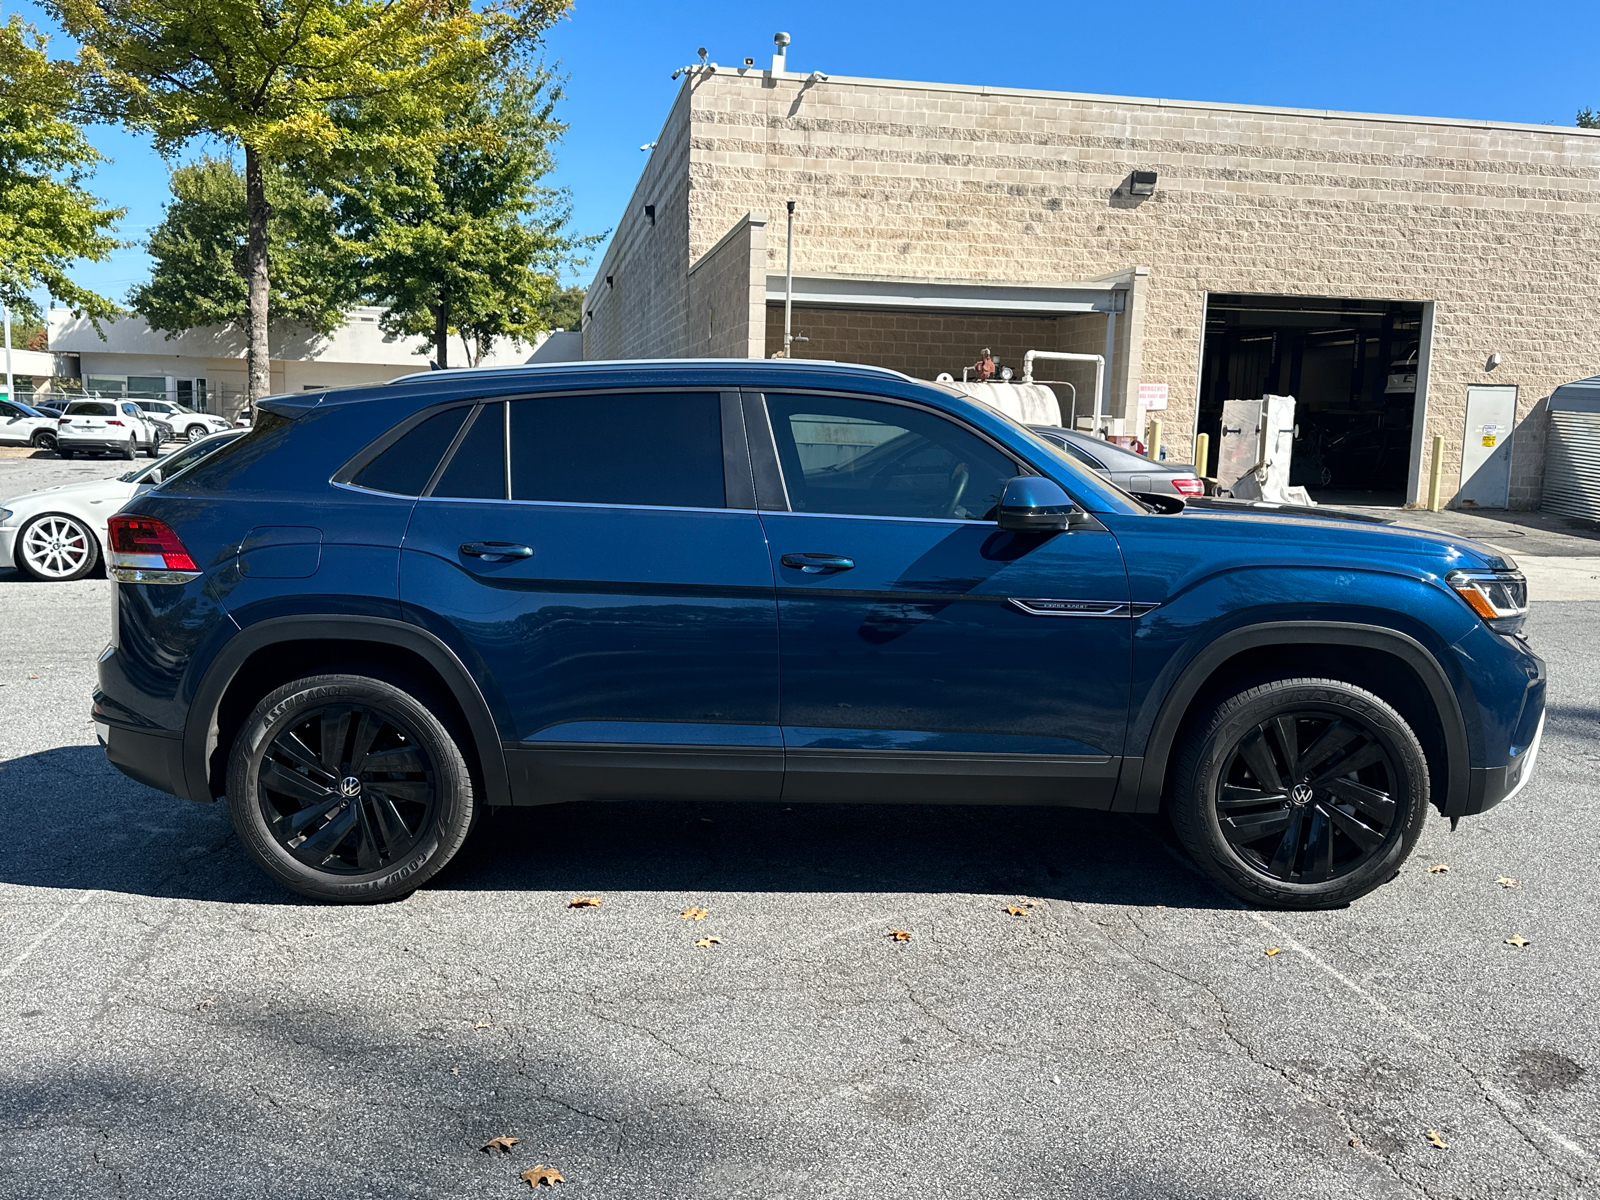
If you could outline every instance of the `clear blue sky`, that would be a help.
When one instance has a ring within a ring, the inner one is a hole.
[[[600,233],[615,225],[647,156],[637,148],[655,139],[678,85],[668,77],[703,45],[713,61],[734,65],[748,55],[769,62],[775,30],[791,33],[790,69],[834,74],[1571,125],[1580,106],[1600,107],[1600,76],[1593,49],[1600,41],[1600,5],[1571,3],[1391,2],[1197,4],[1158,0],[1137,4],[926,0],[920,4],[867,0],[783,4],[700,0],[694,3],[577,0],[572,13],[547,38],[548,54],[570,77],[561,116],[571,125],[552,183],[572,189],[577,232]],[[129,209],[121,235],[137,241],[161,217],[167,168],[143,139],[115,130],[94,130],[94,142],[113,159],[93,180],[97,193]],[[145,254],[130,248],[107,263],[81,265],[75,274],[82,283],[120,301],[149,268]],[[13,2],[2,6],[49,28],[38,8]]]

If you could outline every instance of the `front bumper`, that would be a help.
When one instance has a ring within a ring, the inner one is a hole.
[[[20,530],[20,525],[0,526],[0,566],[15,566],[15,547],[16,539]]]
[[[1547,671],[1543,659],[1530,654],[1536,668],[1525,689],[1522,703],[1506,753],[1507,762],[1500,766],[1471,769],[1465,810],[1460,815],[1478,815],[1515,796],[1531,781],[1542,741],[1546,717]]]

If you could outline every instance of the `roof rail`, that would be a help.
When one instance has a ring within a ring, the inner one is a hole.
[[[501,377],[552,372],[588,371],[624,367],[681,367],[708,365],[774,368],[781,370],[842,369],[869,375],[918,382],[901,372],[877,366],[815,359],[688,358],[584,360],[576,362],[551,363],[431,370],[392,378],[391,383],[430,381],[438,382],[443,378],[461,376],[484,377]]]

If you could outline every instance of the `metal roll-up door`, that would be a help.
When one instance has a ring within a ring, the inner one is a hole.
[[[1550,437],[1545,475],[1543,505],[1545,510],[1573,517],[1600,520],[1600,413],[1558,411],[1550,413]]]

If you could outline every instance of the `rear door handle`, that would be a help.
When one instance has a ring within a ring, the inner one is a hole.
[[[835,554],[807,552],[784,554],[780,560],[783,566],[798,569],[807,574],[816,574],[846,571],[852,569],[855,564],[851,558]]]
[[[488,541],[462,543],[459,548],[461,554],[493,561],[499,561],[531,558],[534,554],[533,548],[524,545],[506,542]]]

